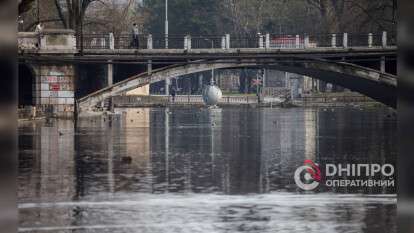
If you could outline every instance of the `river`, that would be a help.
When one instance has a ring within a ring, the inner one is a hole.
[[[234,108],[213,109],[199,108],[177,108],[142,108],[116,109],[119,115],[79,120],[76,124],[71,120],[56,120],[19,123],[19,157],[18,192],[19,232],[138,232],[142,233],[175,232],[283,232],[339,232],[364,232],[387,233],[397,232],[396,199],[395,188],[373,187],[329,187],[321,185],[313,191],[301,191],[293,179],[295,170],[307,159],[320,163],[350,164],[396,163],[397,153],[397,119],[389,109],[352,107],[340,108]]]

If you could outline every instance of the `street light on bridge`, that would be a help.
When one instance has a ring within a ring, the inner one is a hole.
[[[168,17],[168,0],[165,0],[165,48],[168,48],[168,36],[169,32]]]

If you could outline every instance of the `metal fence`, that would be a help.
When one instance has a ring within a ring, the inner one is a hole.
[[[88,49],[110,49],[110,40],[109,42],[110,35],[108,34],[84,34],[82,35],[83,39],[83,48]],[[78,42],[77,46],[79,47],[80,45]]]
[[[281,49],[302,49],[313,48],[336,47],[368,47],[395,46],[397,39],[396,33],[382,33],[356,34],[339,33],[331,34],[293,35],[271,34],[259,34],[251,36],[247,35],[195,35],[168,35],[168,38],[164,35],[141,35],[138,37],[139,43],[138,47],[134,45],[133,38],[131,34],[112,35],[108,34],[83,34],[83,48],[87,49],[164,49],[221,49],[232,48],[236,49],[251,48]]]
[[[212,49],[221,48],[222,46],[222,40],[223,40],[222,36],[191,36],[191,44],[192,48],[197,49]]]

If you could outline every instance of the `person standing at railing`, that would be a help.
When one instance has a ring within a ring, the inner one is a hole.
[[[135,23],[134,22],[132,29],[132,47],[138,49],[139,49],[139,28],[137,24]]]
[[[38,43],[36,45],[39,50],[41,47],[41,33],[42,33],[44,28],[41,22],[39,22],[36,26],[35,31],[37,34],[38,39]]]

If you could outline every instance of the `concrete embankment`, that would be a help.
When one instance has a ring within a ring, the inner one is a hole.
[[[384,105],[366,96],[353,92],[337,92],[331,93],[327,92],[325,93],[315,93],[303,95],[302,97],[291,101],[293,105],[297,106],[310,107],[340,107],[352,105],[371,106],[384,106]]]
[[[333,107],[356,106],[384,106],[370,98],[354,92],[343,92],[339,93],[315,93],[304,95],[300,98],[288,101],[273,97],[264,97],[260,103],[255,95],[232,95],[224,96],[218,104],[219,107],[306,107]],[[187,106],[204,107],[202,96],[198,95],[177,95],[174,99],[170,96],[153,95],[151,96],[127,95],[129,96],[115,96],[106,101],[105,106],[97,107],[94,111],[78,113],[80,117],[99,116],[103,114],[112,114],[116,108],[159,107],[183,107]],[[41,109],[32,106],[19,109],[19,121],[35,120],[40,119],[58,117],[53,115],[53,111],[47,111],[47,109]]]

